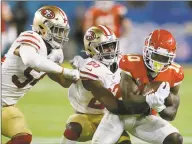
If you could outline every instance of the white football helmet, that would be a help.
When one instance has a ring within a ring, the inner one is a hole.
[[[44,6],[42,7],[36,11],[34,18],[32,27],[33,31],[34,31],[41,35],[42,38],[51,45],[53,49],[63,48],[64,44],[69,40],[68,36],[70,31],[70,28],[67,16],[63,10],[58,7],[54,6]]]
[[[119,40],[118,40],[113,32],[107,27],[103,25],[98,25],[100,26],[93,26],[87,30],[84,36],[84,50],[89,56],[94,58],[100,61],[107,66],[109,66],[113,64],[115,62],[117,62],[119,54],[120,54],[119,44]]]

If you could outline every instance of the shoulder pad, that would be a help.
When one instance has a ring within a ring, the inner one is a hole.
[[[24,31],[26,32],[22,32],[17,39],[17,43],[18,42],[22,44],[28,44],[32,46],[38,50],[40,49],[41,45],[42,38],[36,33],[32,31]]]
[[[132,55],[123,55],[121,59],[120,60],[119,64],[119,68],[126,72],[133,73],[131,72],[135,71],[135,68],[138,67],[138,64],[142,64],[142,56],[140,55],[136,55],[130,54]]]
[[[169,65],[169,69],[172,69],[173,70],[174,80],[174,86],[177,86],[178,85],[183,81],[184,77],[184,72],[182,66],[176,63],[173,63],[170,67]]]

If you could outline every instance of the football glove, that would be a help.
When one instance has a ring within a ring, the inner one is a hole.
[[[159,87],[157,91],[155,93],[149,94],[146,96],[146,101],[150,107],[154,109],[158,112],[160,112],[167,107],[164,104],[165,99],[169,96],[170,90],[170,86],[168,82],[163,82]]]
[[[71,80],[76,81],[80,78],[80,74],[78,70],[77,69],[73,69],[63,68],[63,72],[62,73],[64,77],[65,78]]]
[[[79,69],[82,64],[84,63],[84,59],[80,56],[76,55],[78,56],[76,56],[71,60],[70,61],[71,66],[76,69]]]

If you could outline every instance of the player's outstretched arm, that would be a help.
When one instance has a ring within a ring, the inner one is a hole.
[[[109,91],[109,90],[104,87],[102,82],[98,80],[82,80],[82,81],[84,88],[91,92],[96,99],[103,104],[104,104],[104,105],[108,110],[112,112],[117,111],[118,107],[118,105],[116,99],[113,94],[113,93]]]
[[[115,114],[120,115],[138,114],[143,113],[140,109],[126,109],[122,101],[115,98],[112,92],[107,89],[103,86],[103,83],[98,80],[82,80],[83,85],[85,89],[86,89],[92,93],[95,99],[96,99],[106,107],[106,109]]]
[[[170,93],[168,97],[165,100],[165,104],[166,108],[160,112],[159,113],[160,116],[164,119],[170,121],[174,120],[176,116],[177,112],[180,102],[180,98],[178,94],[180,86],[181,85],[178,85],[170,89]]]
[[[60,75],[62,74],[55,74],[49,73],[47,74],[49,78],[58,83],[65,88],[69,88],[70,86],[74,81],[67,79],[62,76]]]
[[[19,49],[19,53],[22,60],[25,65],[34,69],[38,71],[41,71],[49,73],[56,73],[61,74],[63,70],[63,68],[57,64],[51,61],[44,57],[43,57],[37,53],[36,49],[31,46],[26,44],[22,44]]]
[[[72,71],[72,70],[65,68],[64,68],[53,62],[42,56],[37,53],[36,49],[31,46],[27,44],[22,44],[15,52],[20,56],[22,60],[25,65],[34,69],[38,71],[42,71],[47,73],[60,74],[64,76],[64,77],[68,79],[73,79],[75,80],[79,78],[76,78],[73,74],[75,73],[71,73]]]

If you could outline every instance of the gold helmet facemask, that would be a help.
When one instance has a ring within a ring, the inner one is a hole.
[[[68,42],[69,38],[68,37],[70,30],[70,28],[67,17],[64,11],[59,8],[55,6],[45,6],[36,11],[35,16],[33,22],[33,31],[34,31],[40,34],[44,40],[50,44],[54,49],[63,48],[66,42]]]

